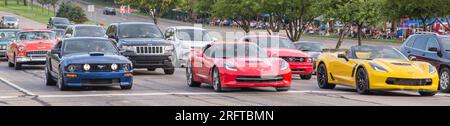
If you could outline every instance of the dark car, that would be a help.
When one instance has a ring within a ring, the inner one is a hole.
[[[302,51],[309,54],[313,59],[313,62],[315,62],[317,58],[326,47],[322,44],[318,42],[304,41],[298,41],[300,42],[295,42],[294,44],[298,50]],[[314,64],[314,69],[315,71],[316,67]]]
[[[428,62],[434,65],[437,69],[440,75],[440,90],[443,92],[449,93],[450,91],[449,83],[450,81],[450,36],[439,35],[434,33],[419,33],[411,36],[406,40],[400,49],[401,52],[411,60],[415,60]]]
[[[64,35],[65,38],[80,37],[103,37],[107,38],[105,29],[101,26],[97,25],[83,24],[79,24],[75,25],[72,25],[68,26]]]
[[[65,90],[71,87],[96,86],[119,86],[123,89],[131,89],[133,84],[132,63],[125,57],[120,55],[117,47],[107,38],[101,38],[82,37],[78,38],[70,38],[59,41],[52,51],[48,53],[45,71],[47,85],[57,85],[60,90]]]
[[[68,25],[70,25],[71,24],[69,19],[60,17],[53,17],[51,18],[50,18],[48,23],[47,26],[48,29],[66,29]]]
[[[103,14],[106,15],[116,15],[116,10],[114,9],[115,8],[105,7],[103,11]]]
[[[4,57],[6,56],[6,52],[8,45],[12,40],[16,39],[17,33],[21,31],[18,29],[0,29],[0,58]]]
[[[57,40],[62,40],[62,39],[64,36],[65,30],[63,29],[52,29],[51,31],[55,32],[55,33]]]
[[[173,55],[174,49],[174,45],[165,39],[162,33],[158,27],[154,23],[136,22],[130,22],[126,23],[117,23],[111,24],[107,31],[108,37],[115,40],[118,47],[124,51],[122,54],[130,59],[133,63],[134,68],[146,68],[150,71],[154,71],[158,68],[163,68],[165,74],[173,74],[175,70],[174,65],[171,60]]]

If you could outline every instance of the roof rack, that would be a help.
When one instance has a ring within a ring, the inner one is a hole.
[[[430,32],[416,32],[415,34],[428,35],[440,35],[438,33]]]

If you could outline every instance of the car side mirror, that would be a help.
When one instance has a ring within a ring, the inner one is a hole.
[[[438,52],[438,48],[436,47],[431,47],[427,49],[429,50],[428,51],[434,52]]]
[[[60,54],[61,51],[56,49],[52,50],[51,49],[51,54]]]
[[[176,39],[172,36],[168,36],[170,37],[167,37],[167,40],[172,41]]]
[[[71,34],[67,34],[63,37],[68,38],[72,37],[72,35]]]
[[[338,54],[338,58],[341,58],[347,60],[345,61],[349,61],[348,57],[344,54]]]
[[[415,56],[411,56],[408,58],[412,61],[417,61],[417,58]]]

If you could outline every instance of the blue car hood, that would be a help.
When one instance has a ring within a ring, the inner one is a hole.
[[[118,55],[109,55],[105,54],[104,56],[92,56],[88,54],[76,54],[72,55],[63,56],[62,61],[66,63],[67,64],[110,64],[114,63],[119,64],[123,64],[127,63],[131,64],[131,60],[130,62],[126,57]]]
[[[119,42],[119,45],[134,46],[168,46],[172,45],[172,44],[164,39],[160,38],[121,38]]]

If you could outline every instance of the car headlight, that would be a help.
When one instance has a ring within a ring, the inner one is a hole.
[[[122,69],[125,71],[130,71],[131,67],[131,65],[129,64],[123,64],[122,68],[123,67]]]
[[[281,70],[285,70],[289,68],[289,65],[287,61],[283,60],[281,62],[280,68]]]
[[[122,49],[130,51],[134,51],[135,49],[135,47],[133,46],[122,46]]]
[[[436,68],[432,65],[429,65],[429,73],[432,74],[436,73],[437,72]]]
[[[174,46],[172,45],[168,46],[166,46],[165,49],[167,51],[173,51],[174,50]]]
[[[85,64],[84,63],[83,68],[85,71],[89,71],[91,68],[89,64]]]
[[[68,71],[71,72],[75,72],[77,69],[77,65],[69,65],[67,68]]]
[[[369,64],[372,68],[373,69],[377,71],[383,72],[387,72],[387,70],[379,65],[375,63],[369,63]]]
[[[24,51],[25,47],[21,46],[18,48],[18,51]]]
[[[111,70],[116,71],[118,69],[118,65],[116,64],[112,64],[111,66]]]
[[[225,63],[224,65],[225,69],[232,71],[237,71],[237,69],[234,64],[229,63]]]
[[[313,63],[314,59],[313,61],[313,58],[309,57],[308,59],[307,57],[307,62],[309,63]]]

